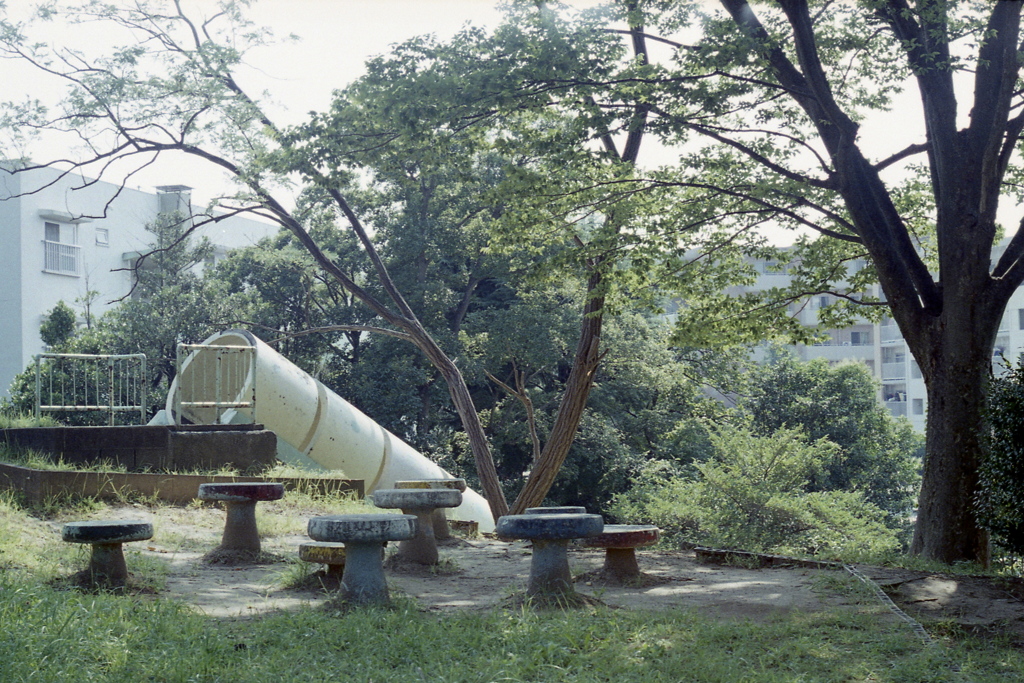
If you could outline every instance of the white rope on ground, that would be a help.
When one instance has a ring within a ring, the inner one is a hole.
[[[908,624],[911,628],[926,645],[936,649],[949,663],[950,668],[966,683],[970,683],[963,675],[960,666],[950,658],[946,652],[930,635],[920,623],[901,610],[895,603],[882,589],[877,583],[862,573],[854,566],[843,563],[844,570],[864,583],[885,606],[901,620]]]

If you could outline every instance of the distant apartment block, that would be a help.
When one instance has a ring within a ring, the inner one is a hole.
[[[132,283],[131,267],[139,256],[147,252],[155,236],[145,228],[156,222],[161,213],[190,210],[190,188],[182,185],[160,187],[154,192],[125,188],[76,176],[59,177],[57,170],[43,169],[14,174],[0,168],[0,397],[8,396],[11,380],[29,365],[34,355],[44,351],[38,332],[45,315],[61,300],[81,312],[75,302],[84,298],[88,290],[99,292],[90,310],[94,316],[102,313],[130,292]],[[196,231],[213,243],[217,260],[231,249],[254,244],[261,238],[277,232],[275,225],[241,217],[231,217]]]
[[[880,383],[879,400],[895,416],[906,417],[917,431],[924,433],[927,413],[927,394],[921,370],[910,352],[899,328],[890,317],[881,323],[861,322],[845,329],[823,330],[827,338],[818,344],[791,346],[800,359],[824,358],[831,362],[854,360],[864,363]],[[993,357],[993,370],[998,373],[1003,366],[1003,359],[1015,362],[1024,351],[1024,288],[1019,288],[1009,302],[1001,322]],[[794,308],[794,313],[804,325],[817,326],[818,311],[834,301],[833,295],[822,294],[812,297]],[[787,286],[790,277],[770,263],[760,262],[756,264],[759,274],[758,282],[749,289],[756,290]],[[763,354],[763,348],[755,351],[755,358]]]

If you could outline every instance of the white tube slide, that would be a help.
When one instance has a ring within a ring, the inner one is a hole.
[[[185,359],[168,395],[167,414],[173,416],[180,410],[181,417],[198,424],[258,422],[278,434],[278,454],[283,461],[307,466],[314,464],[327,470],[341,470],[348,479],[363,479],[366,493],[382,488],[393,488],[396,480],[454,478],[444,470],[289,361],[261,340],[245,330],[229,330],[209,337]],[[466,489],[461,506],[447,511],[449,518],[478,522],[480,532],[494,531],[494,521],[487,502],[479,493]]]

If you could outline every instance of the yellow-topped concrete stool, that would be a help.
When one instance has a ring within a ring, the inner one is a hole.
[[[395,482],[394,488],[399,489],[422,488],[433,488],[438,489],[445,488],[454,489],[464,493],[467,488],[466,479],[456,478],[448,479],[434,479],[400,480]],[[452,538],[445,509],[439,507],[431,516],[436,541],[444,541]]]
[[[414,515],[417,520],[417,530],[414,537],[399,543],[398,555],[401,559],[423,565],[437,565],[439,558],[431,516],[438,508],[456,507],[462,503],[462,493],[454,489],[413,488],[415,489],[379,489],[372,494],[373,503],[378,507],[389,509],[401,509],[404,514]]]
[[[346,560],[346,552],[344,543],[316,541],[299,544],[299,559],[306,562],[321,564],[325,566],[323,581],[325,587],[331,590],[336,590],[340,585]]]

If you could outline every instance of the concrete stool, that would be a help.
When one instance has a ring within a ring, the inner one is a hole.
[[[334,589],[340,586],[346,559],[345,547],[343,543],[338,543],[313,541],[299,545],[299,557],[301,561],[326,565],[324,584],[329,588]]]
[[[601,533],[604,525],[601,515],[591,514],[564,514],[531,514],[502,516],[497,523],[496,530],[498,537],[525,539],[533,541],[533,553],[527,593],[531,597],[554,598],[568,597],[574,594],[567,556],[568,540],[594,536]]]
[[[456,507],[462,503],[462,493],[454,489],[417,488],[415,489],[380,489],[371,494],[375,506],[383,508],[399,508],[405,514],[415,515],[417,519],[417,529],[414,538],[399,543],[398,556],[408,561],[426,565],[436,565],[439,559],[431,516],[437,508]]]
[[[602,534],[584,539],[581,544],[590,547],[606,548],[606,553],[603,574],[619,581],[638,580],[641,576],[635,553],[636,548],[650,545],[656,543],[660,536],[660,531],[656,526],[642,525],[605,525]]]
[[[153,534],[153,524],[143,521],[83,521],[63,524],[62,539],[67,542],[92,544],[92,550],[88,570],[90,579],[94,584],[110,587],[123,587],[127,582],[128,574],[122,548],[123,543],[150,539]]]
[[[205,501],[220,501],[225,503],[227,518],[219,550],[228,550],[248,552],[259,554],[261,547],[256,523],[255,508],[256,502],[277,500],[283,497],[284,493],[283,483],[206,483],[199,486],[198,498]]]
[[[586,514],[586,508],[582,506],[553,506],[551,507],[534,507],[526,508],[523,514]]]
[[[340,597],[342,601],[354,604],[372,604],[387,603],[389,598],[382,562],[383,544],[388,541],[399,541],[411,538],[416,534],[416,517],[412,515],[378,514],[373,513],[316,517],[308,522],[308,536],[317,541],[345,544],[346,558],[341,580]]]
[[[400,480],[395,482],[394,489],[409,489],[424,488],[428,489],[451,488],[463,493],[467,489],[466,480],[459,478],[447,479]],[[436,541],[447,540],[451,538],[451,534],[444,508],[435,510],[432,516],[432,522]]]

